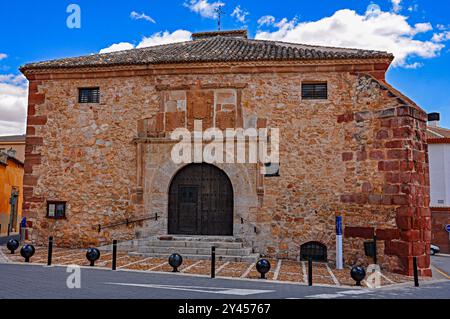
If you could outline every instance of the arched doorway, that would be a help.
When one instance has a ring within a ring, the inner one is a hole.
[[[226,174],[221,170],[215,166],[208,164],[190,164],[179,171],[172,180],[169,190],[168,225],[168,233],[176,235],[200,235],[233,236],[233,190],[231,182]]]

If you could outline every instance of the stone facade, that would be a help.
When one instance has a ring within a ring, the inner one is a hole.
[[[429,245],[430,241],[429,179],[426,138],[426,114],[410,100],[384,82],[384,75],[390,62],[381,59],[359,61],[255,62],[166,65],[150,67],[136,66],[82,69],[25,71],[30,84],[24,190],[24,213],[29,219],[33,241],[42,244],[52,234],[59,245],[75,247],[108,243],[112,238],[121,240],[167,234],[168,189],[172,178],[183,165],[175,165],[170,159],[171,143],[167,135],[176,127],[192,128],[194,119],[201,119],[204,127],[271,127],[280,129],[280,177],[263,177],[257,164],[219,164],[231,180],[235,192],[234,211],[234,234],[257,252],[273,257],[298,259],[300,245],[310,241],[319,241],[327,246],[330,261],[334,259],[336,212],[344,217],[344,256],[347,263],[371,263],[364,253],[363,242],[376,234],[379,240],[379,261],[384,268],[412,275],[412,256],[418,256],[421,275],[430,275]],[[301,100],[302,82],[328,82],[328,100]],[[66,220],[53,220],[45,218],[47,200],[67,200]],[[77,104],[78,87],[100,87],[101,99],[99,104]],[[98,231],[97,225],[147,217],[159,214],[158,220]]]

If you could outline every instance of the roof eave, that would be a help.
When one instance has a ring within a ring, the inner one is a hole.
[[[157,63],[153,64],[149,63],[122,63],[102,65],[69,66],[34,66],[31,64],[27,64],[19,68],[20,72],[26,77],[32,74],[70,73],[77,73],[83,70],[95,72],[95,70],[103,70],[111,68],[126,68],[149,69],[165,67],[172,65],[176,67],[180,65],[189,65],[192,67],[200,67],[213,64],[228,64],[233,65],[240,64],[244,65],[249,64],[257,64],[262,66],[277,63],[280,65],[319,65],[362,64],[367,64],[382,63],[386,64],[385,72],[387,71],[395,57],[391,56],[387,56],[383,57],[378,57],[343,59],[311,59],[279,60],[275,59],[269,60],[252,60],[220,61],[202,61],[163,63]]]

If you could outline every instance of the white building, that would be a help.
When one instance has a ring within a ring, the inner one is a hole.
[[[450,207],[450,129],[441,128],[439,125],[439,114],[435,113],[429,114],[428,133],[428,145],[430,168],[431,198],[430,207]]]
[[[430,191],[430,199],[432,230],[432,243],[439,246],[442,253],[450,253],[450,235],[446,230],[446,225],[450,225],[450,130],[439,126],[439,113],[429,114],[428,132],[428,143],[430,174],[430,182],[431,186]]]

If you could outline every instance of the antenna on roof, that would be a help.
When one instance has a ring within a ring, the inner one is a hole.
[[[225,13],[222,8],[223,8],[223,5],[220,5],[215,8],[216,15],[217,13],[218,23],[218,31],[222,30],[221,29],[221,15]]]

